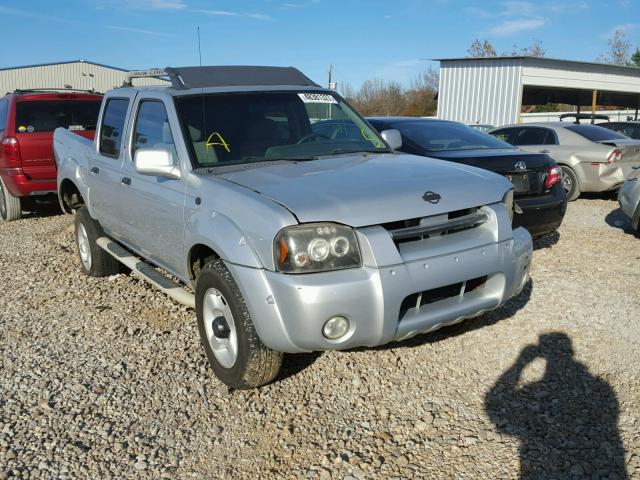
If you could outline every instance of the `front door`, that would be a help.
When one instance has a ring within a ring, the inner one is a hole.
[[[130,140],[121,171],[121,194],[118,201],[122,204],[120,210],[124,212],[125,234],[131,247],[148,259],[174,273],[184,270],[183,245],[183,234],[184,228],[183,215],[185,188],[182,180],[141,174],[136,171],[134,161],[136,152],[145,149],[167,149],[171,154],[177,166],[179,162],[171,127],[165,105],[160,99],[146,97],[138,100],[134,106],[135,116]]]

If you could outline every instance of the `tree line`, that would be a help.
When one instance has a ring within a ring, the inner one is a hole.
[[[357,91],[348,84],[342,84],[341,94],[360,112],[366,116],[394,116],[398,115],[415,116],[435,116],[437,104],[436,96],[438,91],[439,75],[433,68],[429,68],[410,82],[410,86],[406,87],[396,81],[377,78],[365,81]]]

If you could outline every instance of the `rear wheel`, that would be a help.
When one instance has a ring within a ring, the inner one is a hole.
[[[563,165],[561,166],[562,172],[562,184],[567,196],[567,201],[573,201],[577,199],[580,195],[580,191],[579,184],[577,177],[574,171],[568,166]]]
[[[238,287],[222,260],[216,259],[208,261],[200,272],[196,284],[196,312],[199,331],[202,343],[209,361],[217,377],[228,386],[237,389],[247,389],[259,387],[272,381],[280,371],[283,354],[267,348],[261,341],[256,331],[250,314]]]
[[[20,219],[22,215],[21,199],[12,195],[5,186],[4,181],[0,176],[0,215],[4,221],[12,221]]]
[[[105,235],[98,222],[92,218],[85,207],[81,207],[77,212],[75,218],[75,232],[81,266],[84,273],[90,276],[99,277],[114,275],[122,271],[122,265],[110,255],[101,248],[96,242],[97,239]]]

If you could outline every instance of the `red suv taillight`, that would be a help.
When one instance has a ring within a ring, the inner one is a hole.
[[[545,188],[549,190],[552,186],[561,181],[562,175],[562,170],[558,165],[549,168],[545,182]]]
[[[610,163],[616,162],[621,160],[623,154],[621,150],[619,149],[615,149],[608,155],[607,159],[607,163],[612,164]]]
[[[21,166],[21,158],[18,140],[14,137],[7,137],[2,140],[2,147],[4,159],[4,167],[17,167]]]

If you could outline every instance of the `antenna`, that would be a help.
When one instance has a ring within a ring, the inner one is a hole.
[[[199,65],[202,66],[201,44],[200,33],[200,29],[198,25],[197,27],[197,33],[198,45],[199,61]]]

